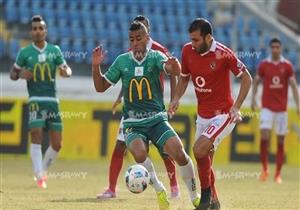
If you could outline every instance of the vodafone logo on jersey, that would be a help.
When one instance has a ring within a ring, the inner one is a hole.
[[[283,88],[283,86],[280,82],[280,77],[278,76],[273,76],[272,79],[272,84],[270,84],[270,88],[276,89],[277,88]]]
[[[197,78],[196,76],[195,83],[195,89],[199,92],[208,92],[208,93],[212,92],[212,89],[204,88],[205,84],[206,83],[204,78],[200,76],[198,76]]]

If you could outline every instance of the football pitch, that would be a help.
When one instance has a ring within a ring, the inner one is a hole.
[[[138,194],[130,193],[126,188],[124,180],[124,173],[127,167],[133,163],[126,159],[119,178],[118,191],[118,196],[116,199],[101,201],[95,198],[96,194],[102,191],[107,185],[109,160],[59,160],[54,164],[49,173],[48,186],[46,190],[37,188],[32,175],[30,157],[10,156],[9,157],[1,155],[1,209],[27,209],[40,210],[53,209],[57,210],[66,209],[86,210],[90,209],[111,210],[154,210],[158,208],[154,191],[151,187],[147,188],[145,192]],[[274,165],[271,165],[271,175],[267,182],[262,183],[257,180],[260,170],[260,164],[238,163],[232,163],[228,165],[217,165],[215,168],[219,198],[221,203],[221,209],[227,209],[238,210],[247,209],[251,210],[258,209],[283,210],[300,209],[300,188],[299,167],[295,166],[284,166],[282,175],[283,181],[282,185],[274,184],[273,179]],[[192,205],[189,201],[187,192],[183,183],[177,174],[181,189],[181,199],[171,200],[171,209],[178,210],[193,209]],[[169,185],[163,163],[159,161],[154,163],[158,176],[169,190]],[[197,187],[199,182],[197,177]]]

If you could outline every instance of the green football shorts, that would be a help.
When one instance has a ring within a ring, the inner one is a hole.
[[[28,103],[29,115],[29,128],[48,128],[49,130],[58,131],[62,131],[62,123],[60,114],[59,109],[59,105],[57,102],[49,101],[31,101]]]
[[[131,126],[127,127],[124,126],[125,139],[126,146],[127,146],[133,141],[138,138],[142,139],[145,143],[146,145],[150,145],[149,144],[150,139],[151,141],[157,148],[161,154],[165,154],[163,152],[163,147],[167,140],[172,137],[174,136],[178,136],[167,120],[163,120],[151,126],[147,127],[145,126],[137,127],[139,126],[129,127]]]

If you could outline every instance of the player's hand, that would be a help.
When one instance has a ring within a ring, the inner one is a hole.
[[[181,65],[177,58],[175,57],[168,57],[168,59],[162,62],[165,64],[166,69],[170,70],[170,69],[174,71],[175,73],[176,71],[176,75],[180,73],[181,69]]]
[[[233,106],[230,110],[229,113],[230,119],[231,117],[230,123],[237,123],[242,121],[242,116],[238,108],[237,108]]]
[[[93,49],[92,58],[92,65],[100,65],[103,61],[106,53],[104,51],[102,46],[101,45]]]
[[[64,66],[63,64],[63,66],[59,68],[59,72],[60,76],[65,77],[70,77],[72,75],[72,71],[70,67],[69,66],[65,64]]]
[[[176,112],[179,106],[179,101],[177,100],[172,100],[169,105],[168,112],[169,117],[172,118],[173,116]]]
[[[180,64],[177,58],[172,56],[171,56],[167,58],[168,59],[162,62],[166,64],[166,66],[170,66],[171,68],[175,67],[180,66]]]
[[[29,80],[33,78],[33,73],[31,71],[24,69],[22,69],[19,74],[19,78],[27,80]]]
[[[117,110],[117,106],[122,102],[121,98],[119,98],[113,103],[112,110],[112,114],[114,115],[115,114]]]

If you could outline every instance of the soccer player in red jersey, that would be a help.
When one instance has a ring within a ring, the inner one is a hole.
[[[299,95],[295,76],[291,62],[284,58],[281,54],[281,41],[274,37],[270,42],[271,52],[271,56],[261,61],[253,84],[252,109],[255,110],[257,106],[255,96],[256,98],[257,87],[261,81],[263,85],[262,102],[262,108],[260,118],[260,132],[261,136],[260,147],[260,154],[262,166],[262,171],[260,177],[260,181],[266,181],[269,175],[268,164],[268,150],[273,123],[275,123],[275,127],[277,138],[276,173],[275,171],[274,181],[280,184],[282,181],[280,173],[284,160],[284,139],[287,132],[288,121],[287,110],[288,86],[290,84],[296,104],[297,113],[300,114]]]
[[[119,126],[116,144],[112,155],[109,170],[109,186],[104,192],[97,195],[97,198],[101,199],[114,198],[116,197],[116,188],[117,180],[123,164],[124,155],[126,151],[126,147],[125,140],[123,132],[123,118],[122,118]],[[180,193],[176,177],[176,166],[175,162],[171,157],[164,153],[161,155],[163,159],[167,172],[170,182],[171,198],[176,198],[180,197]],[[147,48],[160,51],[161,52],[168,56],[170,56],[168,49],[150,38],[150,39],[147,45]],[[136,17],[135,16],[134,21],[138,21],[143,23],[147,28],[149,32],[150,29],[150,22],[148,18],[144,16],[140,15]],[[171,100],[173,96],[176,83],[176,76],[170,76]],[[115,114],[117,106],[121,103],[122,95],[122,89],[117,99],[114,103],[112,109],[113,114]],[[160,79],[162,88],[164,86],[164,76],[162,72]]]
[[[238,59],[230,49],[215,40],[212,35],[212,27],[208,20],[201,18],[197,18],[191,24],[189,28],[189,33],[191,41],[184,46],[182,50],[182,72],[176,88],[174,98],[170,104],[168,112],[173,116],[179,105],[179,100],[183,95],[191,78],[194,86],[198,104],[198,115],[196,123],[196,140],[193,149],[194,156],[197,162],[199,178],[201,185],[201,198],[200,205],[196,208],[201,210],[212,209],[220,209],[220,203],[219,203],[215,186],[215,179],[212,167],[213,154],[224,137],[228,135],[233,129],[236,123],[241,120],[241,115],[239,111],[243,102],[247,95],[251,85],[252,79],[244,64]],[[233,101],[230,81],[230,72],[240,79],[241,83],[239,93],[235,101]]]

